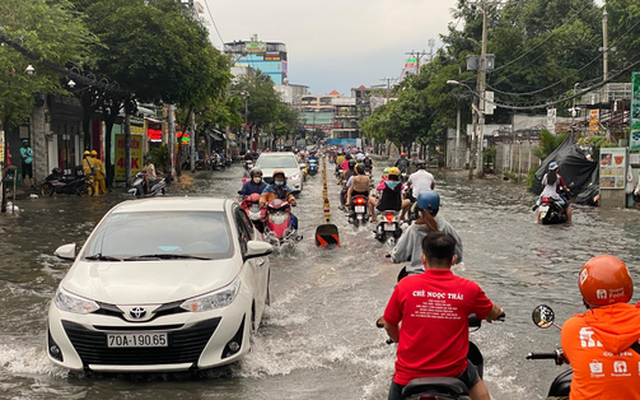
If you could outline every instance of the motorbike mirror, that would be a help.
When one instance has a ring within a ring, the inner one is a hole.
[[[76,257],[76,246],[75,242],[70,244],[66,244],[59,247],[55,250],[54,255],[61,259],[66,260],[74,261]]]
[[[555,318],[555,314],[552,308],[546,305],[538,305],[534,310],[532,314],[532,319],[535,325],[542,329],[546,329],[554,325]]]
[[[303,170],[307,168],[307,165],[305,164],[299,164],[300,169]]]

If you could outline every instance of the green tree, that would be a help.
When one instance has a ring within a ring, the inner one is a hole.
[[[258,69],[258,71],[250,71],[239,79],[239,81],[234,90],[237,93],[248,93],[249,95],[246,101],[248,102],[248,113],[247,120],[249,124],[264,128],[268,127],[270,124],[276,121],[278,113],[278,106],[280,99],[278,95],[275,91],[273,82],[269,76],[261,73]]]
[[[0,46],[0,116],[6,131],[26,121],[33,110],[33,97],[38,93],[65,93],[60,73],[43,66],[42,59],[62,66],[71,64],[81,66],[92,64],[91,54],[86,48],[96,43],[96,39],[73,10],[73,5],[67,0],[48,1],[44,0],[25,1],[21,0],[3,0],[0,4],[0,41],[10,41],[40,57],[38,61],[34,61],[18,51],[14,46],[8,45]],[[36,72],[32,76],[22,73],[29,64],[33,64]]]
[[[566,139],[567,135],[565,134],[561,134],[555,135],[543,128],[540,135],[541,140],[537,147],[530,152],[541,160],[543,160],[546,158]]]

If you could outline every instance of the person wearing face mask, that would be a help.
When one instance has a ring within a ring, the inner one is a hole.
[[[296,199],[293,195],[290,189],[286,184],[286,176],[283,170],[275,170],[273,174],[273,184],[267,186],[262,193],[260,199],[260,205],[263,207],[274,199],[286,200],[293,208],[297,205]],[[293,228],[298,229],[298,218],[291,214]]]
[[[402,194],[403,186],[399,180],[400,172],[396,166],[389,169],[388,180],[384,181],[384,180],[378,185],[377,190],[381,193],[379,202],[375,196],[371,196],[368,204],[370,213],[372,217],[371,223],[376,223],[377,219],[376,216],[382,212],[387,210],[400,211],[402,204]]]
[[[238,192],[240,196],[239,201],[243,201],[245,197],[255,193],[261,195],[267,186],[267,184],[262,180],[263,174],[259,168],[255,167],[250,170],[250,179],[243,184],[242,189]]]

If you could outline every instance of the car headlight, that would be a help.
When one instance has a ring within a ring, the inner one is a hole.
[[[233,282],[223,288],[217,290],[191,299],[187,300],[179,306],[186,311],[195,312],[207,311],[227,306],[235,299],[240,287],[240,280],[238,276]]]
[[[70,293],[59,287],[56,292],[54,302],[57,308],[61,310],[78,314],[87,314],[92,313],[100,309],[100,306],[95,302]]]
[[[289,178],[292,180],[296,180],[300,179],[300,176],[302,176],[298,173],[294,174]]]

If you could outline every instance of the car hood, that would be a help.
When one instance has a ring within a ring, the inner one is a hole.
[[[284,171],[287,178],[288,179],[293,175],[297,173],[301,173],[301,170],[298,168],[261,168],[263,172],[263,176],[266,177],[272,177],[274,171],[278,169],[282,170]]]
[[[158,304],[187,299],[222,287],[230,283],[239,272],[239,264],[234,259],[201,261],[197,260],[176,260],[121,262],[94,262],[78,261],[70,270],[61,284],[65,290],[89,299],[112,304],[127,305]]]

